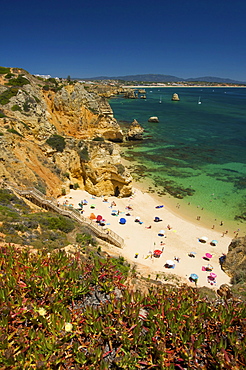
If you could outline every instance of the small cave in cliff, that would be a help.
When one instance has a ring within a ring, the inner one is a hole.
[[[69,188],[72,189],[74,189],[74,185],[72,184],[70,184]]]
[[[114,192],[114,194],[117,198],[120,194],[120,191],[118,186],[116,186]]]

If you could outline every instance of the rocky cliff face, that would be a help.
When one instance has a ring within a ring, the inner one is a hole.
[[[222,265],[223,269],[229,276],[233,278],[235,277],[236,279],[240,277],[240,275],[244,276],[243,280],[246,282],[246,236],[244,237],[236,238],[232,240],[231,244],[229,245],[228,252],[226,256],[226,258]]]
[[[63,188],[67,189],[75,184],[95,195],[107,195],[116,194],[122,196],[127,196],[131,194],[131,177],[127,172],[121,162],[119,147],[111,142],[121,142],[123,138],[122,131],[113,116],[112,110],[105,98],[94,93],[88,92],[81,83],[66,85],[62,82],[51,79],[47,81],[39,79],[20,69],[8,69],[0,68],[0,177],[21,186],[35,186],[48,194],[56,195],[60,194]]]

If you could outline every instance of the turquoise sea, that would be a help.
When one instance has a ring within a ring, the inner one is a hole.
[[[230,227],[229,233],[233,233],[232,229],[240,228],[240,232],[245,231],[246,221],[246,88],[231,88],[227,87],[213,88],[176,88],[146,88],[146,99],[126,99],[120,96],[109,101],[117,120],[124,131],[135,118],[145,129],[144,140],[140,142],[128,142],[122,145],[125,158],[130,161],[134,176],[139,180],[143,178],[145,183],[160,194],[168,194],[169,199],[188,216],[193,217],[197,213],[206,224],[218,224],[222,221],[226,228]],[[148,123],[149,116],[155,116],[159,117],[159,123]],[[179,95],[180,101],[176,102],[171,100],[173,92]],[[200,98],[201,104],[197,104]]]

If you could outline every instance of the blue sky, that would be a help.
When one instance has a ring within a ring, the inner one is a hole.
[[[0,65],[8,67],[21,67],[33,74],[49,74],[54,77],[78,77],[115,76],[150,73],[172,75],[184,78],[206,76],[225,77],[246,82],[246,1],[240,0],[167,0],[117,0],[113,1],[109,0],[42,0],[1,0],[1,20],[0,24],[1,42]]]

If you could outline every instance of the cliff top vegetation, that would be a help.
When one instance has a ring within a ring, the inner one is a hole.
[[[49,212],[35,212],[21,199],[8,190],[2,189],[0,195],[1,238],[0,255],[0,321],[1,335],[0,358],[1,369],[155,369],[240,369],[245,367],[245,303],[235,298],[208,298],[197,289],[186,286],[177,289],[172,285],[161,285],[138,277],[135,271],[121,258],[113,258],[103,253],[93,237],[76,228],[76,224]],[[76,237],[76,248],[67,252],[63,249],[59,233],[67,233],[68,237]],[[34,250],[35,241],[35,230],[41,242]],[[6,243],[7,232],[11,233],[11,242]],[[137,288],[130,290],[129,283]],[[147,287],[144,295],[141,286]],[[20,245],[16,247],[16,240]]]

